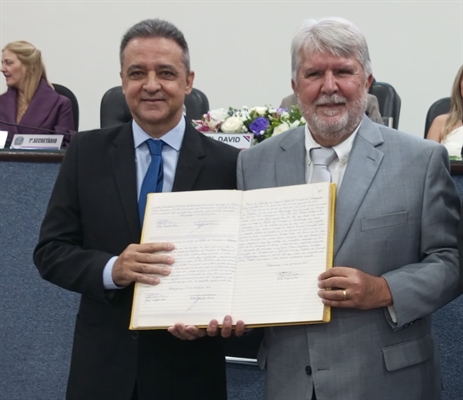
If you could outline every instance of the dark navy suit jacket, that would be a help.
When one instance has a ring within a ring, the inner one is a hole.
[[[39,242],[35,250],[34,259],[42,277],[66,289],[81,293],[81,302],[76,321],[74,342],[67,395],[67,399],[78,400],[104,399],[119,400],[130,399],[137,381],[139,399],[186,400],[226,400],[225,361],[220,337],[205,337],[194,341],[179,340],[165,330],[132,332],[128,330],[133,296],[133,284],[117,291],[106,291],[103,286],[103,269],[110,258],[121,253],[130,243],[139,243],[141,230],[138,214],[135,155],[132,127],[130,122],[116,127],[76,134],[67,151],[60,170],[41,229]],[[184,137],[180,152],[172,191],[185,191],[236,188],[236,169],[237,149],[204,136],[187,123]]]

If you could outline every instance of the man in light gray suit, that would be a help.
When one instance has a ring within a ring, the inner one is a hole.
[[[374,123],[364,115],[367,90],[373,77],[366,39],[352,23],[339,18],[307,22],[297,33],[292,42],[292,86],[298,96],[307,125],[283,133],[241,153],[238,162],[238,187],[243,190],[310,183],[314,169],[310,149],[324,147],[333,149],[337,156],[329,165],[332,181],[337,183],[338,193],[335,221],[334,267],[319,276],[319,295],[324,303],[332,307],[332,321],[325,324],[267,328],[258,356],[260,368],[266,368],[265,399],[270,400],[387,400],[437,400],[441,398],[441,379],[438,353],[431,322],[431,314],[459,295],[458,278],[457,229],[459,219],[460,201],[449,172],[448,154],[443,146]]]

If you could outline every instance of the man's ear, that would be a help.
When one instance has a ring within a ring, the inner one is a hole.
[[[370,74],[367,79],[366,86],[366,87],[367,92],[370,88],[374,80],[374,78],[372,74]]]
[[[292,78],[291,81],[291,86],[295,95],[296,95],[297,98],[298,96],[298,89],[297,84]]]
[[[125,96],[124,88],[123,79],[123,75],[122,71],[120,71],[121,84],[122,90],[122,92]]]
[[[195,75],[194,71],[190,71],[187,75],[186,80],[185,94],[190,94],[192,90],[193,86],[194,79]]]

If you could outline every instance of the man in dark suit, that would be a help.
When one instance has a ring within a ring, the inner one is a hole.
[[[134,120],[125,125],[77,134],[69,147],[53,190],[34,254],[34,260],[43,278],[82,295],[76,323],[67,398],[79,400],[188,399],[226,399],[225,363],[220,337],[208,337],[203,330],[178,324],[166,331],[128,331],[134,283],[156,284],[176,266],[168,253],[174,245],[163,243],[139,244],[141,227],[137,200],[151,160],[147,140],[162,141],[163,192],[220,189],[234,189],[236,185],[236,162],[238,150],[208,138],[197,132],[182,115],[184,98],[191,90],[195,73],[190,71],[188,46],[181,32],[169,22],[158,20],[145,20],[131,27],[122,39],[120,52],[122,87]]]

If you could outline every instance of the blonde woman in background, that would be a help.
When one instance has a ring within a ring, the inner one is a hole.
[[[15,134],[36,134],[65,133],[63,144],[69,142],[74,129],[74,123],[71,102],[67,97],[58,94],[48,80],[40,50],[27,41],[16,41],[7,44],[2,50],[1,71],[6,78],[7,91],[0,96],[0,130],[8,131],[8,140],[12,139]]]
[[[433,121],[426,138],[433,140],[443,144],[447,149],[450,156],[456,156],[461,157],[463,142],[463,128],[462,124],[463,116],[463,64],[459,70],[453,84],[451,96],[451,107],[449,113],[437,116]]]

